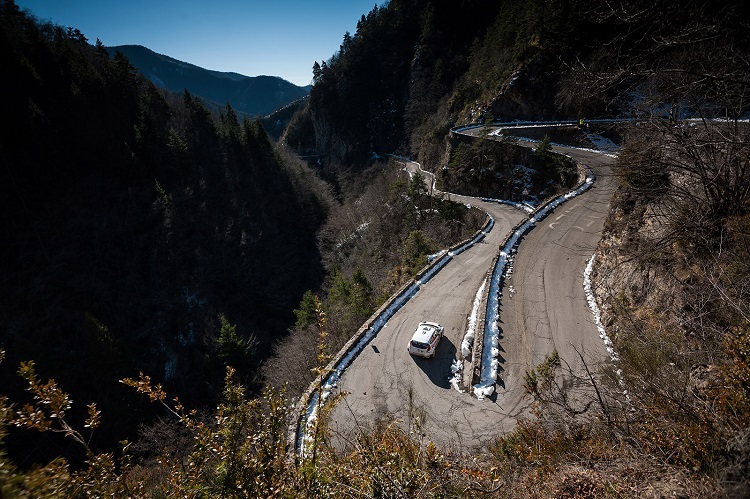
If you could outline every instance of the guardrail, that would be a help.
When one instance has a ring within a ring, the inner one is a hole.
[[[484,123],[472,123],[451,129],[451,133],[460,133],[471,129],[482,128],[486,126],[492,127],[511,128],[520,127],[518,128],[529,127],[553,127],[560,126],[579,125],[581,121],[573,120],[530,121],[523,121],[518,120],[514,121],[508,121]],[[592,123],[596,124],[644,121],[646,118],[607,118],[605,119],[583,119],[584,123]]]

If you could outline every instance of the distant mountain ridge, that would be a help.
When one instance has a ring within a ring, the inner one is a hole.
[[[209,103],[222,107],[228,102],[238,112],[255,116],[265,116],[290,103],[306,96],[309,92],[309,87],[300,87],[277,76],[261,76],[251,77],[232,72],[223,72],[210,70],[160,54],[140,45],[122,45],[105,48],[113,56],[117,50],[125,55],[129,60],[141,73],[158,86],[174,92],[182,92],[185,88],[192,94],[201,98]]]

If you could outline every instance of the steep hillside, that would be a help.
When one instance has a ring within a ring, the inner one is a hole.
[[[145,76],[157,86],[175,92],[180,93],[187,89],[192,94],[221,108],[228,103],[238,112],[252,116],[265,116],[307,95],[309,89],[297,86],[281,78],[273,76],[262,76],[250,77],[234,73],[212,71],[156,53],[143,46],[135,45],[105,47],[112,57],[119,51]]]
[[[408,142],[408,129],[414,126],[414,113],[420,118],[450,90],[457,75],[465,70],[468,51],[475,37],[481,36],[486,26],[486,19],[494,17],[497,7],[486,2],[471,1],[461,2],[461,16],[452,15],[457,6],[423,1],[411,2],[398,0],[374,9],[360,20],[353,35],[345,34],[340,50],[328,60],[314,65],[310,104],[307,110],[313,125],[313,137],[303,142],[314,144],[318,152],[344,163],[361,163],[372,152],[395,152]],[[289,134],[299,137],[299,132],[290,129]],[[407,108],[419,107],[407,115]]]
[[[747,190],[750,180],[750,166],[746,160],[750,151],[750,128],[747,123],[704,121],[693,126],[656,123],[643,124],[631,130],[619,163],[619,189],[596,258],[593,280],[609,335],[615,340],[623,384],[628,387],[628,415],[613,409],[615,430],[673,465],[696,467],[718,475],[729,496],[744,496],[749,489],[746,473],[750,455],[746,436],[750,422],[748,345],[750,341],[750,297],[746,284],[750,275],[750,197]],[[725,141],[726,145],[718,155],[714,145]]]
[[[284,497],[749,497],[750,471],[750,130],[746,122],[750,81],[750,11],[747,3],[691,0],[446,2],[391,0],[361,18],[355,34],[346,34],[339,52],[316,66],[310,96],[268,123],[275,129],[295,110],[280,140],[314,161],[314,171],[269,141],[260,121],[241,121],[229,105],[214,117],[192,93],[162,93],[124,58],[90,46],[80,32],[32,21],[9,0],[0,0],[0,58],[8,91],[0,96],[10,127],[0,138],[0,253],[0,495]],[[576,378],[554,354],[527,370],[523,386],[534,399],[534,416],[482,448],[438,448],[424,432],[419,407],[409,407],[406,428],[385,419],[351,437],[343,450],[331,447],[323,410],[307,455],[289,460],[288,424],[297,414],[278,388],[257,397],[260,361],[275,347],[261,374],[297,394],[388,293],[410,278],[436,248],[471,233],[484,221],[475,211],[429,196],[421,179],[400,177],[400,164],[372,153],[402,152],[419,158],[453,189],[515,196],[530,164],[540,175],[522,185],[543,190],[551,179],[565,183],[567,162],[548,157],[547,139],[533,152],[449,137],[451,127],[471,120],[636,115],[642,120],[621,131],[624,145],[615,166],[618,188],[602,241],[586,275],[593,280],[589,304],[597,303],[615,351],[607,365]],[[118,454],[102,453],[144,421],[149,398],[168,418],[142,429],[140,441]],[[568,385],[592,387],[590,401],[569,398]],[[214,414],[188,410],[208,404],[216,406]],[[41,440],[29,435],[28,428],[46,431]],[[317,174],[333,180],[332,194]],[[60,385],[74,393],[72,408]],[[131,391],[115,382],[126,375]]]
[[[315,65],[307,119],[294,120],[287,134],[295,138],[289,143],[313,144],[318,153],[330,157],[333,162],[362,163],[372,151],[407,151],[431,168],[445,163],[446,136],[451,126],[493,115],[500,119],[535,119],[576,116],[581,110],[559,105],[556,100],[562,79],[577,56],[586,56],[598,41],[586,18],[592,6],[578,0],[551,3],[462,1],[460,5],[435,2],[394,0],[362,17],[354,34],[346,34],[339,50],[329,59]],[[590,105],[589,112],[603,112],[603,106]]]
[[[303,108],[306,104],[306,97],[295,101],[259,119],[270,136],[276,141],[279,141],[292,118],[296,114],[299,109]]]
[[[239,121],[232,107],[225,107],[216,121],[198,98],[186,92],[179,97],[161,92],[121,55],[111,58],[103,46],[92,47],[79,31],[36,22],[5,1],[0,12],[0,63],[4,69],[3,117],[14,126],[0,138],[0,231],[3,235],[0,257],[0,343],[9,356],[0,369],[0,384],[8,394],[22,391],[15,370],[21,360],[35,359],[41,372],[76,390],[78,399],[96,401],[113,415],[99,437],[117,442],[139,425],[139,413],[117,380],[143,370],[171,387],[180,397],[197,405],[211,404],[219,395],[225,362],[235,364],[245,382],[253,384],[259,363],[269,354],[271,344],[295,321],[292,312],[305,290],[317,287],[323,276],[314,233],[325,217],[326,205],[314,190],[315,174],[274,148],[259,121]]]

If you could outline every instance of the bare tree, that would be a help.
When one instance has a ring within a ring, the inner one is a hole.
[[[593,30],[614,35],[589,54],[582,56],[572,64],[557,99],[559,105],[572,110],[586,109],[592,102],[610,107],[618,106],[627,113],[634,113],[633,103],[639,101],[642,111],[677,118],[686,112],[707,117],[721,116],[735,118],[747,110],[750,79],[749,39],[746,34],[750,28],[750,14],[746,3],[729,1],[720,3],[691,0],[685,2],[636,0],[632,1],[607,1],[597,4],[589,14],[593,22]]]

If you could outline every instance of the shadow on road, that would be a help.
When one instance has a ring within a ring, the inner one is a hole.
[[[418,367],[423,370],[430,380],[437,386],[443,388],[450,389],[450,385],[449,380],[452,376],[451,367],[453,360],[455,359],[457,350],[455,345],[447,338],[443,337],[438,345],[436,355],[432,358],[427,359],[419,357],[412,356],[413,360]]]

